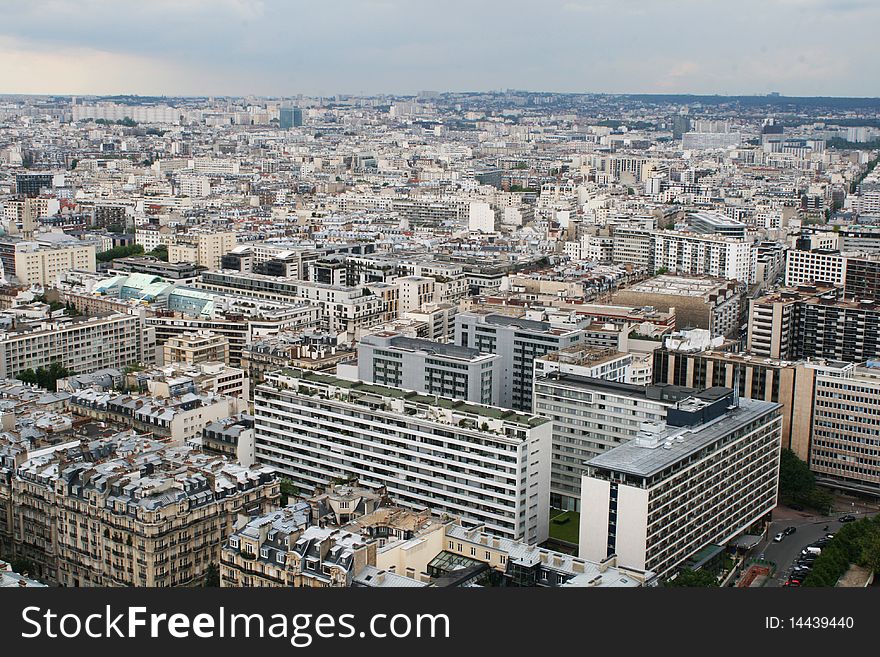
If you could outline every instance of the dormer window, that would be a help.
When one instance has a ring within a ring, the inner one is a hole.
[[[239,540],[238,538],[233,536],[229,538],[229,546],[232,548],[236,548],[236,550],[239,546]]]
[[[261,558],[268,558],[269,554],[269,549],[265,547],[262,547],[260,551]]]

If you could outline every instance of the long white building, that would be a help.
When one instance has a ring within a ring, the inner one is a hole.
[[[744,282],[754,282],[754,270],[751,243],[740,239],[720,236],[671,231],[655,231],[653,235],[654,251],[653,266],[657,269],[664,268],[672,273],[692,275],[708,275],[738,280]]]
[[[398,388],[349,381],[332,376],[287,369],[266,375],[266,383],[255,387],[255,448],[257,461],[276,467],[302,491],[310,491],[339,479],[355,478],[369,486],[386,486],[389,494],[403,505],[446,513],[484,524],[493,534],[534,544],[548,537],[551,424],[547,419],[490,406],[469,403],[451,398],[408,392]]]

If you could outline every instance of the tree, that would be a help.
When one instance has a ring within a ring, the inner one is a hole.
[[[718,581],[716,576],[709,572],[704,570],[683,570],[678,572],[677,576],[673,579],[666,580],[663,586],[670,587],[718,587]]]
[[[859,562],[865,567],[870,569],[876,574],[880,574],[880,531],[875,530],[873,534],[864,540]]]
[[[119,258],[142,254],[144,250],[142,245],[138,244],[132,244],[130,245],[118,246],[97,254],[96,259],[100,262],[108,262]]]
[[[286,506],[289,502],[290,498],[295,498],[298,494],[298,489],[292,480],[285,478],[280,478],[280,502],[282,506]]]
[[[210,563],[207,568],[205,574],[203,584],[204,587],[213,588],[220,587],[220,572],[218,566],[214,563]]]
[[[815,478],[808,465],[797,456],[791,449],[786,448],[781,450],[780,461],[779,490],[784,495],[803,495],[812,492],[815,487]]]
[[[167,262],[169,260],[168,251],[167,245],[161,244],[145,255]]]

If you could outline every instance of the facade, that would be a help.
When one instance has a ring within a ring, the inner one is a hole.
[[[151,330],[144,325],[144,319],[136,315],[116,313],[102,316],[60,319],[34,323],[18,330],[0,333],[0,378],[13,378],[25,370],[48,367],[55,361],[70,371],[80,374],[107,368],[120,368],[137,363],[150,364],[154,361],[155,339]]]
[[[653,263],[656,271],[663,268],[673,273],[696,276],[712,276],[749,283],[754,282],[754,269],[752,265],[752,245],[744,240],[721,236],[672,231],[653,231],[654,254]]]
[[[534,543],[546,540],[549,520],[550,423],[545,419],[508,410],[372,384],[359,383],[312,372],[294,370],[267,374],[265,383],[254,389],[256,455],[259,462],[274,466],[302,490],[312,491],[337,479],[358,478],[365,486],[386,487],[389,495],[402,505],[424,507],[481,522],[497,534]]]
[[[585,341],[536,359],[534,363],[534,377],[537,379],[552,372],[558,372],[624,383],[632,383],[632,374],[633,354],[620,352],[613,348],[592,346]]]
[[[163,354],[163,363],[184,363],[188,365],[209,362],[229,363],[229,342],[226,337],[206,331],[186,333],[168,338],[162,346]]]
[[[105,439],[88,443],[73,442],[34,453],[13,471],[9,489],[14,510],[13,554],[33,561],[38,578],[62,586],[183,586],[200,584],[209,565],[220,562],[220,545],[240,513],[261,513],[277,503],[280,485],[268,468],[245,468],[218,457],[196,453],[186,448],[171,448],[155,440],[122,434],[120,439]]]
[[[583,476],[580,539],[580,557],[594,560],[616,555],[620,564],[634,568],[654,570],[660,577],[668,577],[689,558],[709,545],[723,546],[767,520],[777,501],[781,424],[777,403],[741,399],[737,402],[732,390],[715,388],[677,403],[667,414],[666,422],[644,422],[636,439],[590,460]]]
[[[501,395],[501,357],[494,354],[483,353],[476,349],[409,337],[389,332],[365,335],[358,344],[357,378],[364,382],[375,383],[484,404],[498,405]]]
[[[578,328],[555,326],[551,323],[517,318],[491,313],[487,314],[466,312],[456,315],[455,339],[457,344],[476,349],[484,353],[496,354],[501,357],[501,406],[529,412],[532,408],[532,388],[534,359],[570,346],[581,341],[585,332]]]
[[[183,262],[193,264],[210,269],[219,269],[224,255],[236,247],[236,236],[234,232],[200,232],[178,237],[175,243],[168,246],[168,263],[173,264]]]
[[[96,268],[95,245],[78,245],[65,242],[57,245],[30,241],[22,241],[15,244],[14,270],[6,273],[13,274],[24,285],[34,285],[49,286],[55,283],[60,276],[70,270],[74,269],[95,272]]]
[[[815,372],[815,396],[812,411],[812,441],[809,452],[808,464],[819,480],[850,491],[880,495],[880,431],[877,427],[877,417],[880,406],[880,370],[873,361],[866,367],[850,363],[829,362],[813,365]]]

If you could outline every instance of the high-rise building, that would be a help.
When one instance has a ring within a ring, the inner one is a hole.
[[[695,391],[674,386],[640,386],[610,381],[557,371],[534,379],[534,412],[552,421],[552,452],[550,495],[551,507],[582,512],[581,478],[585,461],[636,437],[642,421],[663,421],[666,416],[666,409],[678,400]]]
[[[265,382],[254,389],[256,460],[276,468],[302,491],[313,491],[335,480],[357,478],[363,485],[386,488],[390,496],[402,505],[447,513],[486,525],[494,534],[535,544],[544,541],[548,536],[551,426],[547,419],[506,409],[373,384],[368,384],[300,370],[267,373]]]
[[[532,388],[534,359],[570,346],[581,341],[585,335],[583,329],[567,326],[557,326],[552,323],[525,319],[490,313],[465,312],[456,315],[455,341],[461,346],[474,348],[484,353],[496,354],[501,357],[501,406],[529,412],[532,408]]]
[[[651,570],[666,578],[701,550],[715,546],[721,551],[733,540],[749,532],[762,533],[777,502],[781,423],[778,404],[737,398],[731,389],[713,388],[696,397],[685,399],[668,409],[665,422],[644,422],[636,439],[593,458],[587,464],[581,487],[583,501],[580,519],[580,557],[594,560],[616,555],[619,565]]]
[[[301,108],[292,107],[290,108],[281,108],[279,111],[279,128],[285,130],[294,127],[298,127],[303,125],[303,113]]]

